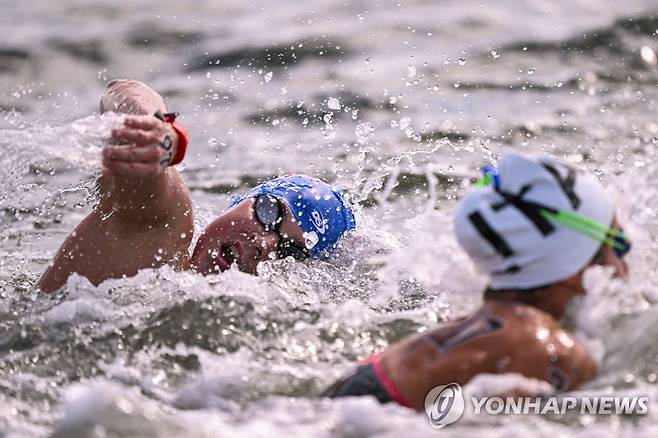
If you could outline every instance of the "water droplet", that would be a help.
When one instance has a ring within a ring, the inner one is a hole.
[[[416,75],[417,71],[416,67],[412,65],[408,65],[407,68],[407,76],[408,78],[412,78]]]
[[[134,407],[132,403],[128,400],[122,397],[121,397],[116,400],[115,404],[118,409],[122,412],[126,414],[132,414],[134,410]]]
[[[500,55],[494,48],[490,53],[493,58],[493,59],[497,59],[501,56]]]
[[[368,142],[368,141],[374,134],[375,129],[371,123],[360,123],[355,129],[355,135],[359,144],[364,144]]]
[[[264,75],[264,80],[266,83],[271,81],[273,77],[273,72],[270,71]]]
[[[460,66],[464,66],[467,62],[468,61],[464,58],[460,58],[458,61],[458,63]]]
[[[536,69],[534,68],[530,68],[527,70],[527,74],[529,75],[533,75],[535,73]]]
[[[340,110],[341,108],[340,102],[338,98],[332,97],[330,97],[327,102],[328,109],[329,108],[333,110]]]
[[[647,64],[653,66],[657,64],[658,60],[656,54],[652,48],[648,46],[642,46],[640,50],[640,55],[643,61]]]

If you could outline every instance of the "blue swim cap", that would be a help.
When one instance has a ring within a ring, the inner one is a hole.
[[[241,196],[234,197],[231,201],[229,207],[233,207],[244,200],[262,195],[270,195],[284,202],[288,205],[305,234],[305,243],[312,256],[317,256],[334,248],[336,243],[343,234],[356,226],[352,209],[344,199],[341,192],[328,184],[318,179],[304,175],[285,175],[272,179],[260,184]]]

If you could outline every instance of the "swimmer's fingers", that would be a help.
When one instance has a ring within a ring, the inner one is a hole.
[[[154,177],[158,175],[162,172],[162,167],[157,163],[144,163],[134,162],[112,161],[103,162],[103,176],[143,178]]]
[[[114,175],[117,176],[140,177],[153,176],[158,175],[163,169],[169,165],[172,159],[172,150],[164,148],[162,144],[153,144],[139,147],[136,143],[124,146],[107,146],[103,149],[102,154],[103,173],[108,176]],[[127,166],[133,164],[137,166]]]
[[[157,130],[165,125],[162,121],[153,116],[131,116],[125,118],[124,122],[124,126],[128,128],[145,130],[150,131]]]
[[[122,128],[112,129],[112,144],[135,144],[139,146],[143,145],[158,144],[162,136],[157,132],[140,129]]]
[[[177,133],[172,126],[159,120],[155,117],[143,116],[126,118],[124,127],[112,131],[112,143],[117,144],[133,144],[139,147],[149,147],[153,145],[157,145],[163,150],[163,158],[161,162],[162,167],[170,164],[174,156],[176,156],[178,145],[178,137]]]
[[[162,150],[157,146],[153,145],[153,146],[144,147],[126,146],[108,146],[104,148],[102,152],[103,164],[110,161],[136,162],[147,163],[159,163],[162,156]]]

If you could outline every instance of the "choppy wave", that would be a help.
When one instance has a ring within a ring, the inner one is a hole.
[[[425,417],[395,406],[379,406],[370,399],[328,401],[317,398],[323,388],[364,357],[405,336],[475,308],[485,284],[452,238],[451,208],[478,173],[478,168],[508,149],[557,155],[593,172],[614,189],[621,218],[633,240],[630,281],[620,284],[601,269],[587,274],[588,294],[571,327],[587,341],[600,362],[600,376],[583,389],[589,394],[647,394],[651,401],[647,416],[488,417],[467,415],[448,431],[453,436],[657,436],[658,408],[656,353],[656,245],[658,198],[653,182],[657,177],[656,66],[656,10],[654,2],[523,2],[510,9],[509,1],[386,4],[370,1],[336,4],[312,0],[303,5],[280,2],[254,9],[254,3],[197,1],[192,11],[173,1],[125,2],[102,6],[88,0],[3,5],[7,30],[0,46],[0,179],[0,436],[286,436],[351,437],[432,435]],[[302,264],[280,261],[263,264],[257,277],[234,271],[208,278],[169,269],[145,270],[134,278],[108,281],[97,287],[75,275],[58,295],[38,296],[32,289],[63,238],[91,208],[100,147],[118,118],[93,115],[106,79],[127,76],[145,80],[162,92],[192,132],[192,147],[181,170],[194,198],[196,235],[240,191],[281,172],[307,172],[336,182],[358,206],[359,229],[347,239],[335,260]]]

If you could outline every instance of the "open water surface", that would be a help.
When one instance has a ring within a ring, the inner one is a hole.
[[[658,7],[655,1],[572,0],[308,1],[255,2],[146,0],[103,3],[87,0],[0,2],[0,343],[0,437],[188,437],[233,436],[258,437],[424,437],[433,436],[658,437],[658,358],[657,181]],[[453,238],[451,217],[455,200],[467,190],[483,164],[493,161],[506,150],[553,154],[595,172],[611,189],[634,245],[628,282],[611,281],[603,269],[587,273],[588,294],[575,328],[600,359],[600,375],[583,389],[589,394],[648,394],[649,414],[642,416],[465,416],[448,430],[432,431],[425,416],[394,406],[380,406],[370,399],[318,400],[319,392],[359,360],[403,337],[475,308],[485,285]],[[320,176],[344,188],[358,207],[359,227],[333,261],[298,264],[283,260],[263,265],[258,278],[232,270],[214,278],[175,272],[166,267],[94,287],[81,277],[73,277],[61,293],[43,297],[32,288],[66,235],[91,210],[100,147],[119,116],[98,116],[98,100],[108,79],[124,77],[141,79],[160,91],[192,132],[191,149],[181,171],[194,197],[196,234],[242,190],[280,172],[302,172]]]

